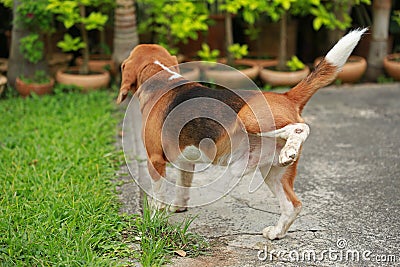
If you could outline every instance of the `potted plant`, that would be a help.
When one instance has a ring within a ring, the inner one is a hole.
[[[16,87],[15,83],[17,78],[22,76],[32,78],[38,70],[42,70],[48,72],[46,57],[44,57],[44,38],[45,34],[49,34],[54,30],[52,13],[47,10],[48,0],[39,0],[35,1],[25,0],[20,0],[18,1],[13,1],[13,22],[11,46],[10,54],[8,62],[8,70],[7,74],[9,83],[12,87]],[[8,1],[1,0],[1,2],[6,4],[6,6],[11,8],[10,3],[4,3]]]
[[[292,86],[298,83],[308,75],[310,71],[308,67],[302,63],[300,65],[300,60],[296,57],[292,57],[292,59],[288,61],[287,48],[288,20],[290,15],[306,15],[311,5],[314,1],[311,0],[307,1],[288,1],[272,0],[266,8],[267,15],[274,21],[279,21],[279,49],[278,53],[277,64],[272,66],[262,68],[260,71],[260,79],[266,84],[284,86]]]
[[[308,67],[295,56],[292,56],[292,58],[286,62],[287,71],[278,71],[273,69],[267,68],[263,68],[260,73],[260,77],[263,82],[269,85],[274,86],[291,86],[296,84],[303,79],[308,75],[310,71]]]
[[[35,70],[34,74],[28,76],[22,75],[16,78],[15,88],[19,92],[21,96],[25,97],[33,92],[40,95],[51,93],[54,85],[54,79],[47,74],[45,70]],[[36,64],[43,59],[44,49],[44,45],[42,41],[40,41],[40,36],[33,33],[25,37],[20,40],[20,52],[31,64]]]
[[[47,74],[47,66],[43,67],[37,63],[45,62],[44,51],[44,44],[43,39],[44,33],[48,33],[52,31],[52,17],[50,13],[46,11],[47,0],[40,0],[35,2],[25,1],[21,1],[17,9],[18,15],[15,21],[26,28],[31,33],[19,39],[19,52],[28,63],[23,65],[22,69],[29,69],[29,72],[24,72],[15,79],[15,87],[21,96],[25,97],[32,93],[40,95],[51,93],[54,85],[54,79]]]
[[[111,74],[114,74],[116,70],[116,65],[112,57],[112,53],[110,48],[107,42],[106,33],[106,27],[113,23],[108,19],[107,21],[101,29],[96,31],[98,34],[95,44],[90,50],[89,56],[89,60],[88,64],[90,70],[96,71],[100,70],[109,70]],[[115,0],[102,0],[97,4],[96,9],[108,17],[113,16],[112,12],[116,6]],[[79,66],[83,64],[83,57],[79,57],[75,59],[75,64]]]
[[[383,64],[384,68],[388,75],[395,79],[395,80],[400,81],[400,53],[391,53],[393,54],[388,54],[384,59]],[[400,26],[400,10],[396,10],[398,11],[395,11],[392,17],[393,21],[399,26]]]
[[[111,0],[87,0],[83,1],[77,0],[66,1],[58,0],[49,0],[48,9],[52,12],[57,15],[57,19],[68,29],[74,26],[78,27],[80,31],[80,36],[74,38],[68,33],[64,34],[64,39],[56,44],[61,48],[63,52],[81,51],[82,53],[83,61],[81,66],[57,71],[56,76],[57,82],[68,85],[73,85],[81,87],[85,89],[96,89],[106,87],[110,81],[110,73],[106,70],[102,70],[98,69],[94,71],[89,69],[89,60],[90,52],[88,32],[90,30],[97,30],[101,31],[108,19],[108,16],[98,11],[92,11],[88,15],[87,8],[98,9],[101,4],[109,4]]]
[[[34,93],[38,95],[48,94],[52,92],[53,91],[54,83],[54,78],[50,77],[45,71],[41,70],[37,70],[34,74],[34,75],[30,77],[24,77],[26,76],[22,75],[19,77],[17,77],[15,85],[17,90],[20,94],[21,96],[25,97],[31,94],[32,93]]]
[[[232,68],[227,67],[219,64],[211,64],[217,62],[227,64],[228,60],[225,58],[218,58],[220,51],[216,49],[211,50],[207,44],[202,44],[202,50],[198,52],[198,56],[204,61],[211,62],[203,68],[205,80],[219,84],[232,89],[243,89],[244,87],[248,87],[249,79],[254,79],[258,76],[259,68],[257,64],[250,64],[246,61],[242,61],[243,56],[248,54],[247,45],[234,44],[228,47],[229,53],[233,55],[233,61],[229,64]]]
[[[346,29],[351,25],[351,18],[349,14],[353,5],[364,3],[370,4],[371,0],[360,0],[356,1],[350,0],[341,0],[339,1],[335,0],[335,1],[324,3],[317,6],[313,6],[310,10],[310,13],[315,17],[313,21],[313,29],[318,30],[323,26],[330,30],[328,35],[329,43],[332,44],[336,43],[344,34]],[[360,80],[367,68],[367,63],[366,59],[360,56],[351,55],[348,59],[346,63],[337,77],[336,80],[342,83],[354,83]],[[314,62],[315,67],[322,59],[322,57],[318,57]]]

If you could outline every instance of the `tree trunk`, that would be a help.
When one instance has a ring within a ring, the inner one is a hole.
[[[234,57],[230,51],[229,53],[229,48],[232,44],[233,46],[233,36],[232,21],[232,17],[230,13],[228,12],[226,12],[225,17],[225,28],[226,34],[225,32],[226,38],[225,42],[226,47],[225,47],[227,58],[227,65],[228,65],[232,66],[234,63]]]
[[[278,61],[278,63],[277,70],[283,71],[286,67],[287,57],[287,15],[286,10],[282,15],[280,22],[280,35]]]
[[[80,73],[83,74],[88,74],[89,72],[89,40],[87,31],[84,24],[82,23],[81,22],[80,29],[82,37],[82,40],[85,45],[85,46],[82,50],[83,63],[81,67],[80,68]],[[80,9],[80,15],[83,19],[84,18],[86,17],[86,13],[85,6],[81,4],[79,7]]]
[[[391,4],[391,0],[373,0],[373,15],[372,34],[367,63],[368,61],[368,67],[366,73],[366,81],[376,81],[379,76],[383,74],[383,58],[387,55],[388,51],[388,45],[387,47],[388,37],[390,16]]]
[[[13,5],[13,25],[12,30],[10,51],[7,76],[8,83],[11,87],[15,87],[15,82],[16,78],[23,75],[26,76],[33,76],[36,70],[40,69],[47,70],[47,65],[45,60],[43,59],[39,62],[37,64],[33,64],[26,60],[20,52],[20,39],[26,36],[30,33],[27,29],[25,29],[18,23],[16,18],[18,17],[17,9],[20,4],[20,0],[14,0]]]
[[[137,30],[136,21],[135,0],[117,0],[116,3],[117,5],[115,10],[114,33],[114,40],[113,59],[117,66],[120,66],[124,60],[128,57],[130,52],[139,42]]]

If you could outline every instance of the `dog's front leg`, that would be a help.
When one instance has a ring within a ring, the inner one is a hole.
[[[293,185],[296,173],[297,162],[289,167],[281,167],[273,166],[269,171],[268,168],[262,167],[260,169],[266,183],[277,198],[279,202],[281,215],[276,225],[267,227],[263,231],[263,236],[271,240],[283,238],[286,234],[289,228],[300,212],[302,206],[300,201],[295,194],[293,189]]]
[[[183,212],[187,210],[188,203],[190,196],[189,197],[190,191],[190,187],[192,182],[193,176],[194,166],[196,166],[192,163],[180,163],[179,166],[180,168],[180,172],[178,177],[176,181],[175,192],[175,198],[173,203],[174,204],[170,206],[170,211],[175,212]]]

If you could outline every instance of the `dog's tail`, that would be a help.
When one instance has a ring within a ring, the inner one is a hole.
[[[345,63],[367,28],[352,31],[339,40],[337,44],[331,49],[325,57],[318,65],[313,72],[312,72],[303,80],[292,89],[286,93],[287,97],[292,100],[300,113],[308,101],[317,90],[331,83],[336,77]]]

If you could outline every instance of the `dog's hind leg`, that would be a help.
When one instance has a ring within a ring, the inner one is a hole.
[[[282,128],[271,132],[260,133],[259,136],[271,137],[280,138],[286,140],[285,146],[281,149],[279,157],[279,166],[287,166],[296,162],[299,156],[302,144],[304,143],[310,133],[310,129],[308,125],[304,123],[295,123],[293,124],[289,124]]]
[[[180,163],[179,166],[180,168],[180,172],[178,177],[176,181],[175,192],[175,198],[173,203],[174,204],[170,206],[170,211],[175,212],[183,212],[187,210],[188,202],[188,201],[190,197],[190,187],[192,182],[193,176],[194,166],[196,166],[192,163]]]
[[[267,227],[263,231],[263,236],[271,240],[283,238],[286,234],[289,228],[300,212],[302,205],[300,201],[297,197],[294,192],[293,186],[296,173],[297,161],[293,165],[286,167],[281,167],[273,166],[268,173],[268,169],[261,167],[260,169],[265,181],[271,190],[278,199],[281,211],[281,215],[276,225]]]
[[[162,209],[166,207],[165,200],[166,188],[164,183],[166,172],[166,162],[163,157],[158,154],[153,154],[149,156],[148,167],[149,173],[151,177],[152,191],[151,201],[150,204],[151,208],[156,209]]]

